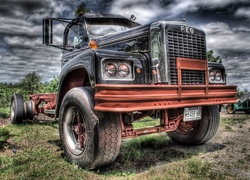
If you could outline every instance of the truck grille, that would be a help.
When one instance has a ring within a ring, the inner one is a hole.
[[[189,34],[181,32],[169,30],[167,30],[168,57],[170,66],[170,84],[174,84],[174,85],[178,84],[178,76],[176,68],[176,58],[178,57],[189,58],[193,59],[206,60],[206,46],[205,37],[200,35],[194,34]],[[184,70],[182,72],[182,84],[185,85],[190,85],[205,84],[205,71]]]

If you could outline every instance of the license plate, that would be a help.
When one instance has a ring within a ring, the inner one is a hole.
[[[183,121],[191,121],[200,120],[202,115],[202,107],[190,107],[188,108],[184,108],[184,117]]]

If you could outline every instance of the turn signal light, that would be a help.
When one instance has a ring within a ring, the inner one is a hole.
[[[98,45],[96,41],[95,40],[91,40],[89,43],[89,48],[92,49],[97,49],[98,47]]]

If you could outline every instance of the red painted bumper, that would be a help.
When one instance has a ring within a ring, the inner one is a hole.
[[[95,105],[94,109],[97,111],[122,112],[142,111],[147,110],[167,109],[180,108],[195,106],[203,106],[224,104],[231,103],[235,103],[237,95],[237,86],[231,85],[182,85],[181,87],[177,85],[133,85],[101,84],[97,84],[95,87],[96,91],[95,96]]]

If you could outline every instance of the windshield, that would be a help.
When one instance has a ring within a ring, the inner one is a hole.
[[[138,26],[138,24],[134,22],[127,19],[115,18],[106,19],[104,18],[94,18],[92,19],[86,19],[88,25],[88,29],[90,33],[96,36],[103,36],[114,33],[123,31],[134,27]]]

